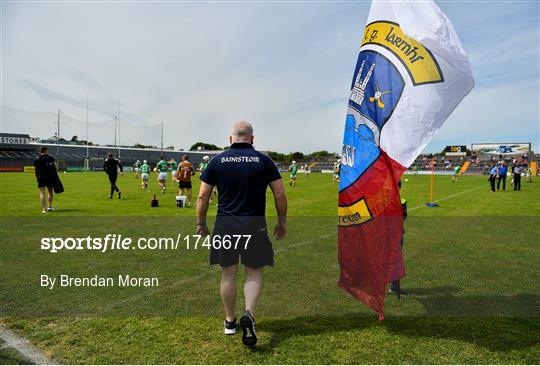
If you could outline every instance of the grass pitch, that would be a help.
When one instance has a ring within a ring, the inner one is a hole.
[[[67,191],[55,198],[56,212],[41,214],[34,175],[22,173],[1,173],[0,178],[2,232],[0,298],[0,319],[3,325],[28,338],[47,355],[63,363],[470,363],[519,363],[538,364],[540,360],[540,253],[539,249],[540,225],[539,182],[522,183],[522,192],[490,192],[486,176],[463,176],[458,183],[451,184],[449,176],[435,176],[435,198],[442,206],[428,209],[429,176],[404,176],[402,195],[407,198],[410,218],[407,222],[404,251],[408,275],[401,284],[413,295],[400,301],[391,296],[387,297],[384,322],[378,322],[374,313],[335,286],[339,272],[336,255],[336,226],[337,186],[332,185],[331,176],[322,174],[299,175],[297,188],[287,187],[289,203],[289,234],[285,240],[274,243],[276,266],[266,270],[264,290],[256,316],[259,344],[253,351],[242,346],[239,336],[229,337],[222,336],[222,310],[218,292],[219,270],[207,266],[207,249],[118,253],[46,253],[39,250],[39,240],[43,235],[60,237],[98,235],[110,232],[133,236],[167,236],[180,232],[190,235],[194,230],[194,208],[178,209],[175,204],[176,187],[171,186],[166,194],[159,193],[154,174],[151,178],[149,192],[140,191],[140,183],[129,172],[118,178],[123,200],[108,200],[108,183],[104,173],[68,173],[61,176]],[[162,280],[158,289],[50,290],[39,288],[40,273],[112,274],[127,271],[159,276]],[[0,362],[7,363],[21,360],[9,348],[0,350]],[[242,310],[242,279],[239,275],[237,314]],[[150,208],[150,200],[155,193],[160,201],[160,208]],[[274,216],[273,203],[269,195],[267,213]],[[215,202],[210,208],[210,215],[215,214]],[[274,220],[269,218],[270,230]]]

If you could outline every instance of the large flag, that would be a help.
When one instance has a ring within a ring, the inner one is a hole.
[[[379,313],[379,319],[383,318],[383,305],[388,282],[402,278],[405,273],[400,243],[403,235],[402,209],[397,183],[403,173],[430,141],[452,112],[473,87],[474,83],[468,58],[450,21],[434,2],[428,1],[373,2],[361,42],[361,46],[353,76],[346,119],[341,164],[338,216],[338,254],[341,271],[338,285]]]

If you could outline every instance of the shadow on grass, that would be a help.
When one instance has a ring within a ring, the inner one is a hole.
[[[540,317],[540,297],[535,294],[493,295],[493,294],[481,296],[477,295],[473,296],[467,296],[459,295],[460,288],[452,286],[442,286],[430,288],[416,288],[408,289],[411,295],[411,299],[419,302],[424,308],[428,315],[433,316],[483,317]]]
[[[384,321],[378,322],[375,315],[371,317],[353,313],[336,316],[318,315],[297,317],[297,318],[261,321],[257,328],[272,333],[269,343],[254,350],[256,352],[270,352],[288,338],[299,336],[314,336],[340,332],[348,332],[381,328],[394,335],[404,337],[463,341],[483,347],[491,351],[508,351],[540,345],[540,330],[539,297],[532,294],[526,294],[511,296],[457,296],[458,288],[452,287],[437,287],[425,289],[410,289],[413,295],[424,307],[429,314],[424,316],[394,316],[388,315]]]
[[[427,338],[445,340],[458,340],[478,345],[492,351],[510,351],[539,345],[540,319],[536,318],[468,318],[456,317],[452,318],[418,317],[388,317],[380,323],[375,318],[366,318],[354,313],[341,316],[306,316],[289,319],[262,321],[258,324],[258,329],[263,330],[272,334],[270,341],[266,344],[256,348],[252,351],[262,353],[271,352],[283,342],[292,337],[301,336],[314,336],[340,332],[348,332],[380,327],[397,336],[402,336],[412,338]]]
[[[90,211],[86,209],[74,208],[57,208],[53,213],[53,214],[57,214],[60,213],[60,214],[68,212],[70,213],[77,212],[86,212]]]

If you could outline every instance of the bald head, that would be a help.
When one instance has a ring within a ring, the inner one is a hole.
[[[232,132],[230,137],[231,143],[241,142],[245,142],[253,144],[253,127],[249,122],[245,121],[239,121],[233,124]]]

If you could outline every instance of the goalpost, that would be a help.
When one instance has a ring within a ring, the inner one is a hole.
[[[66,171],[66,161],[64,160],[57,160],[56,162],[56,166],[58,171]]]
[[[103,166],[104,160],[103,158],[86,158],[85,161],[85,170],[90,171],[103,170]]]

